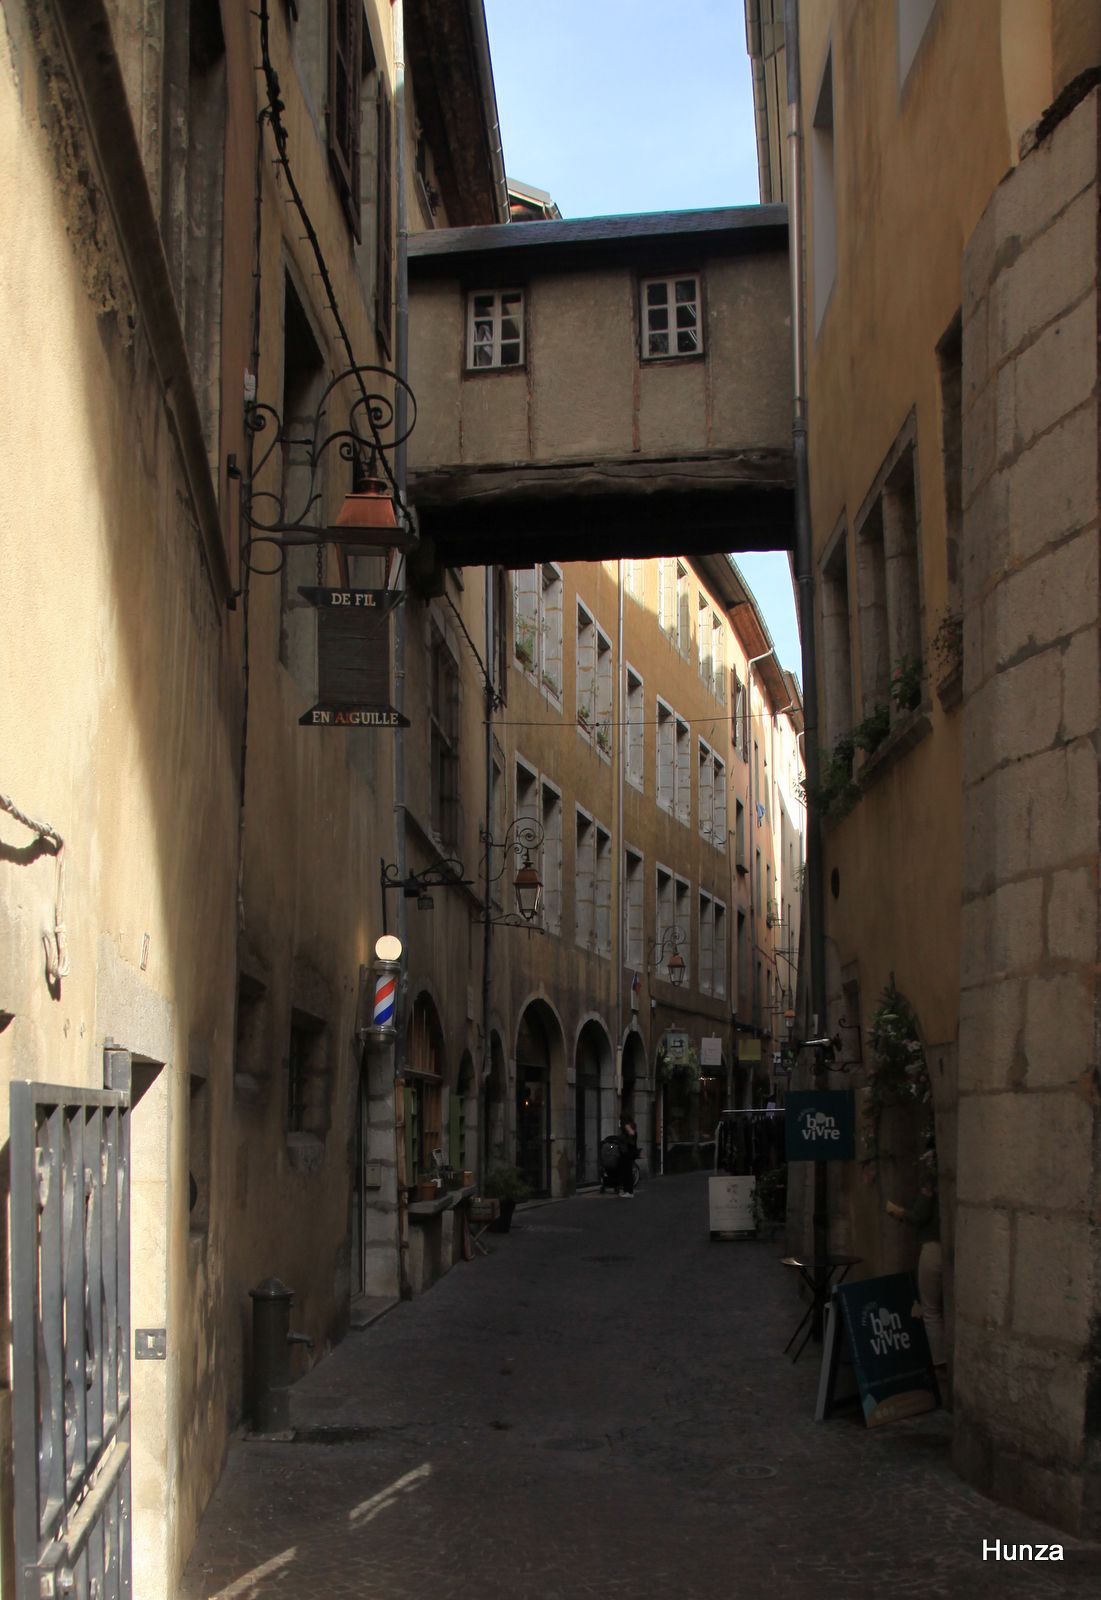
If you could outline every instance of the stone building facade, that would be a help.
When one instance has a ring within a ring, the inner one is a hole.
[[[1096,8],[1067,0],[1040,5],[926,3],[864,8],[846,2],[798,7],[802,176],[785,168],[785,14],[770,0],[750,0],[745,10],[755,70],[762,197],[775,200],[801,182],[806,216],[805,351],[819,697],[806,719],[823,761],[810,826],[821,829],[828,1032],[841,1039],[833,1082],[877,1103],[869,1025],[902,1008],[927,1069],[935,1123],[957,1463],[981,1487],[1089,1536],[1098,1531],[1096,868],[1097,706],[1097,107],[1101,30]],[[875,1273],[913,1264],[915,1245],[884,1214],[884,1201],[916,1194],[922,1125],[909,1101],[887,1111],[877,1147],[866,1117],[861,1166],[830,1177],[834,1239]]]
[[[106,1091],[130,1118],[130,1510],[135,1594],[171,1596],[233,1431],[253,1409],[250,1290],[273,1276],[294,1290],[292,1375],[323,1355],[358,1315],[430,1283],[460,1247],[454,1211],[411,1205],[411,1186],[438,1148],[461,1170],[519,1157],[557,1195],[590,1175],[595,1140],[631,1106],[655,1143],[699,1160],[714,1102],[766,1091],[747,1041],[768,1069],[780,981],[769,897],[798,905],[797,686],[779,671],[746,587],[723,552],[739,535],[721,516],[693,548],[667,520],[659,547],[606,549],[604,564],[436,549],[428,526],[409,564],[328,536],[357,479],[328,432],[350,426],[363,366],[385,424],[404,354],[403,238],[408,231],[488,228],[509,217],[483,11],[477,0],[303,0],[239,7],[208,0],[16,0],[4,9],[0,91],[6,416],[0,459],[5,626],[0,632],[0,1074],[4,1178],[21,1231],[4,1260],[0,1552],[5,1591],[13,1583],[13,1448],[19,1488],[57,1459],[38,1447],[33,1387],[8,1366],[10,1301],[23,1351],[37,1352],[39,1295],[15,1291],[14,1260],[36,1262],[35,1204],[47,1202],[59,1156],[10,1142],[8,1087],[39,1083],[76,1126],[82,1095]],[[732,466],[749,545],[787,540],[791,476],[771,374],[786,371],[782,218],[767,210],[743,223],[769,242],[760,296],[739,292],[740,249],[711,308],[716,331],[736,313],[756,367],[745,393],[722,359],[665,373],[680,391],[706,380],[719,406],[690,393],[676,424],[699,434],[726,408],[727,430],[693,471],[713,512]],[[344,728],[301,720],[319,700],[318,622],[307,588],[392,590],[401,595],[376,654],[407,726]],[[508,899],[507,823],[532,802],[563,810],[558,934],[485,929]],[[519,573],[551,566],[564,604],[558,708],[520,657]],[[364,1042],[376,938],[397,929],[404,943],[399,1038],[381,1050]],[[657,1083],[659,1045],[674,1031],[711,1088],[683,1079],[678,1139]],[[688,743],[670,813],[655,731],[671,719]],[[464,863],[421,910],[405,886],[445,857]],[[682,921],[689,982],[676,994],[660,972]],[[110,1157],[86,1162],[87,1195],[106,1205]],[[738,851],[735,808],[753,812],[768,783],[766,813]],[[428,502],[394,460],[398,494],[419,514]],[[75,1362],[80,1316],[50,1328]],[[74,1231],[72,1270],[100,1270]],[[630,849],[641,860],[642,894],[626,893]],[[428,403],[412,438],[439,438],[428,392]],[[308,543],[265,544],[272,522]],[[581,699],[578,663],[604,698]],[[759,769],[749,759],[748,727],[759,728]]]

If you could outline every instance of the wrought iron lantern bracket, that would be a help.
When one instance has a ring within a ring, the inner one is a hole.
[[[481,874],[485,887],[485,905],[475,920],[482,925],[515,927],[542,934],[545,930],[537,920],[541,906],[543,886],[531,855],[544,843],[544,830],[536,819],[529,817],[517,817],[509,825],[502,840],[496,841],[484,826],[480,828],[479,835],[484,848],[481,864]],[[514,884],[518,910],[491,915],[490,885],[499,882],[506,870],[511,855],[522,859]],[[501,866],[493,870],[499,852]]]
[[[335,541],[350,548],[407,549],[415,540],[411,512],[402,499],[389,456],[408,439],[416,423],[416,399],[408,383],[387,368],[357,364],[337,374],[324,389],[311,419],[291,422],[268,403],[247,399],[244,424],[259,452],[245,475],[233,454],[227,458],[228,475],[241,481],[241,516],[248,530],[244,555],[244,564],[253,575],[276,576],[283,568],[287,548]],[[343,510],[332,527],[317,521],[325,497],[321,471],[327,454],[335,447],[339,458],[351,465],[351,494],[344,502],[359,501],[369,504],[366,518],[348,520]],[[346,426],[329,429],[329,415],[348,392],[353,385]],[[282,459],[278,489],[259,488],[264,471],[281,451]],[[252,546],[271,545],[279,558],[275,566],[255,566]],[[407,415],[399,432],[396,400],[399,392],[406,397]]]

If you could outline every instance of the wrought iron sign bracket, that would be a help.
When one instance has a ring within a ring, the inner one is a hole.
[[[261,448],[246,477],[234,454],[227,457],[227,475],[241,484],[241,517],[248,531],[243,553],[243,565],[252,576],[276,576],[284,567],[287,548],[333,542],[348,549],[377,550],[409,549],[416,540],[412,516],[402,498],[388,456],[408,439],[416,423],[416,399],[408,383],[388,368],[357,364],[337,374],[324,389],[312,418],[291,423],[271,405],[247,398],[244,427]],[[324,498],[322,470],[327,454],[335,446],[339,457],[351,465],[351,488],[332,526],[319,524]],[[256,566],[252,547],[262,544],[272,547],[278,560],[274,566]],[[347,404],[347,426],[329,429],[329,413]],[[272,479],[278,474],[278,489],[258,487],[273,456]],[[396,399],[399,392],[406,398],[407,416],[398,430]]]

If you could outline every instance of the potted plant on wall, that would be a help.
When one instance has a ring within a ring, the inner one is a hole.
[[[489,1225],[492,1231],[505,1232],[510,1230],[513,1215],[516,1205],[531,1198],[533,1193],[517,1167],[502,1165],[491,1170],[486,1179],[483,1190],[485,1197],[499,1201],[499,1216]]]

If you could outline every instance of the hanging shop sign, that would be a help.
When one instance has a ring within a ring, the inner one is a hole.
[[[393,728],[410,726],[409,720],[393,708],[391,701],[389,617],[401,595],[389,590],[300,587],[299,592],[317,611],[318,702],[298,720],[305,726],[353,728]]]
[[[664,1043],[664,1048],[667,1059],[672,1063],[681,1064],[688,1062],[690,1052],[690,1041],[688,1033],[677,1031],[669,1031],[665,1034]]]
[[[852,1160],[854,1156],[854,1124],[852,1091],[846,1090],[789,1091],[785,1105],[786,1154],[788,1160]]]
[[[700,1046],[700,1061],[701,1067],[721,1067],[723,1063],[722,1040],[720,1036],[706,1036],[701,1039]]]
[[[936,1408],[941,1402],[924,1323],[920,1318],[916,1282],[910,1273],[897,1273],[856,1283],[847,1283],[834,1287],[824,1341],[815,1420],[824,1421],[844,1399],[842,1371],[850,1365],[867,1427],[875,1427]]]
[[[761,1051],[761,1039],[754,1037],[740,1037],[737,1042],[737,1051],[739,1063],[758,1063],[762,1060]]]

